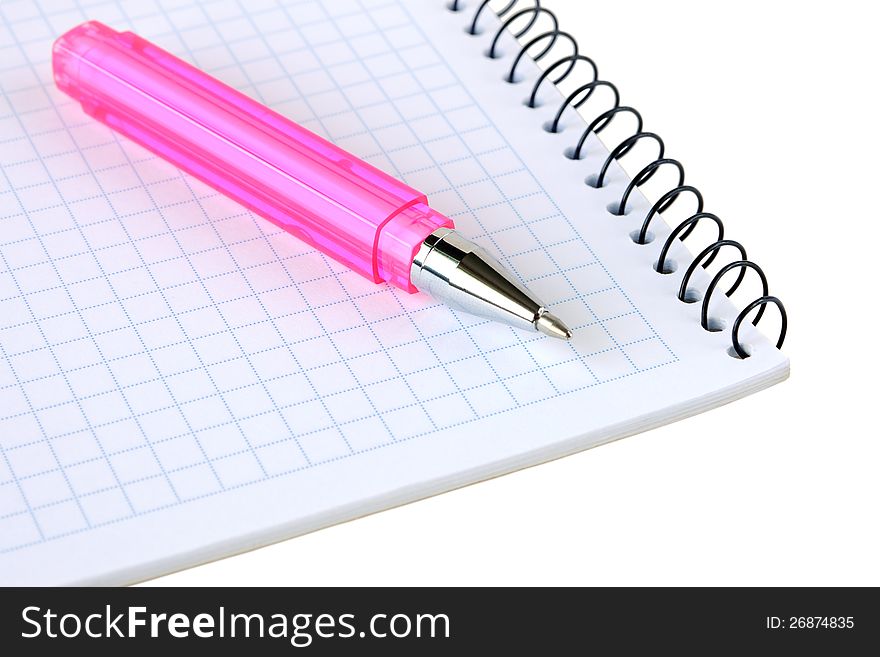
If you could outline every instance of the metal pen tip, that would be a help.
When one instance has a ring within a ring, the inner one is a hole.
[[[572,335],[572,331],[557,317],[549,312],[543,311],[535,321],[535,328],[546,335],[552,337],[565,340],[571,339]]]
[[[410,274],[411,283],[419,290],[428,293],[452,307],[482,317],[502,322],[520,329],[538,331],[550,337],[565,340],[571,339],[573,333],[559,318],[546,310],[544,304],[495,258],[483,249],[452,229],[439,228],[428,236],[413,259]]]

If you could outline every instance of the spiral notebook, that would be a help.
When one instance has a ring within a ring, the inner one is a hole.
[[[740,272],[761,277],[732,244],[708,245],[704,230],[681,242],[692,224],[669,227],[622,168],[651,134],[605,145],[595,133],[630,110],[586,116],[553,83],[565,74],[598,95],[611,89],[563,36],[547,27],[548,12],[518,1],[497,16],[478,2],[375,0],[259,2],[92,2],[33,3],[20,0],[0,6],[0,164],[0,584],[124,584],[218,558],[595,446],[724,404],[787,378],[789,360],[751,324],[762,308],[776,314],[776,298],[725,296]],[[419,189],[466,234],[487,246],[575,329],[574,340],[563,343],[452,312],[425,297],[374,286],[92,120],[53,87],[49,61],[52,38],[87,18],[135,31]],[[732,263],[714,285],[701,264],[716,253]],[[694,191],[681,188],[659,199],[658,209]],[[649,157],[637,183],[660,170]],[[741,353],[732,347],[735,324]]]

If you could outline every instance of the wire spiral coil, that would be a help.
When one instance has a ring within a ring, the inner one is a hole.
[[[634,191],[653,177],[664,166],[677,172],[676,185],[661,196],[650,208],[639,230],[632,232],[633,242],[645,245],[649,240],[649,227],[655,216],[667,210],[683,196],[692,196],[696,204],[694,212],[673,228],[662,246],[655,268],[658,274],[671,274],[676,270],[668,257],[673,243],[687,239],[701,221],[713,224],[717,231],[715,240],[696,255],[685,272],[677,297],[682,303],[694,303],[700,299],[689,294],[688,283],[698,267],[707,268],[726,246],[738,252],[739,259],[724,265],[712,278],[702,300],[700,324],[707,331],[720,330],[708,318],[709,303],[721,281],[729,272],[737,270],[737,277],[724,294],[729,297],[737,290],[750,270],[761,281],[761,296],[748,303],[735,319],[731,333],[734,355],[745,360],[750,354],[740,341],[740,326],[752,312],[757,311],[751,323],[757,325],[770,304],[779,310],[781,325],[776,347],[781,349],[787,333],[787,313],[779,298],[770,295],[768,281],[762,269],[748,258],[744,246],[725,237],[724,223],[717,215],[704,211],[704,198],[698,189],[685,183],[685,169],[679,161],[665,156],[667,146],[659,135],[644,130],[643,118],[636,109],[620,104],[620,93],[613,83],[600,79],[596,63],[581,52],[578,42],[570,33],[560,30],[556,14],[541,6],[541,0],[525,0],[531,6],[518,8],[522,0],[510,0],[495,13],[502,23],[495,32],[485,57],[498,58],[498,44],[501,37],[515,22],[522,19],[526,24],[512,33],[520,45],[504,80],[509,83],[517,83],[517,70],[523,58],[534,48],[541,46],[540,51],[530,57],[536,62],[543,60],[559,41],[567,42],[573,52],[545,65],[533,85],[525,104],[532,108],[537,107],[537,97],[542,85],[558,71],[550,83],[557,85],[569,77],[576,68],[586,68],[590,77],[565,97],[552,119],[543,129],[556,134],[566,108],[578,109],[600,88],[611,90],[613,105],[590,121],[575,143],[565,151],[565,156],[574,160],[581,159],[589,134],[599,135],[618,116],[625,113],[634,116],[636,129],[612,148],[597,174],[589,178],[586,184],[598,188],[604,187],[611,162],[622,160],[640,141],[653,141],[657,148],[657,156],[631,178],[619,200],[608,209],[613,215],[623,216]],[[480,35],[479,21],[491,0],[482,0],[469,18],[464,31],[471,35]],[[552,27],[532,36],[542,15],[550,20]],[[465,10],[460,0],[453,0],[446,5],[450,11],[459,12]]]

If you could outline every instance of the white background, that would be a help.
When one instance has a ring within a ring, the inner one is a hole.
[[[769,275],[771,290],[786,301],[791,323],[785,350],[792,360],[792,378],[780,386],[703,415],[571,457],[245,554],[154,580],[151,585],[635,585],[639,584],[880,585],[880,476],[876,405],[878,354],[876,311],[880,217],[876,188],[878,161],[876,69],[880,61],[869,3],[767,2],[745,0],[734,5],[678,0],[672,2],[547,0],[565,29],[577,36],[584,52],[598,61],[601,76],[619,85],[625,102],[641,110],[647,127],[665,137],[669,155],[685,163],[688,181],[702,189],[709,210],[718,214]],[[768,309],[767,332],[775,320]]]

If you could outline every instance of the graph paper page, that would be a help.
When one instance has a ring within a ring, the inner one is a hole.
[[[560,135],[541,130],[561,98],[548,84],[537,111],[522,105],[528,86],[500,82],[514,48],[509,36],[502,39],[502,60],[485,59],[486,42],[463,33],[463,18],[438,1],[344,0],[337,2],[35,2],[3,0],[0,17],[0,583],[126,583],[268,543],[611,440],[726,401],[785,377],[788,362],[754,331],[745,331],[754,356],[742,361],[729,356],[730,330],[710,334],[698,327],[698,305],[674,301],[679,276],[658,276],[651,267],[668,229],[660,219],[653,227],[657,240],[639,247],[628,237],[650,206],[637,194],[626,218],[611,217],[605,209],[626,186],[623,171],[612,166],[608,187],[596,191],[583,182],[608,153],[592,136],[583,161],[561,157],[584,123],[568,113]],[[51,83],[50,50],[53,38],[89,18],[140,34],[426,193],[435,208],[454,218],[460,230],[489,248],[575,329],[575,339],[568,344],[449,311],[426,297],[373,285],[93,120]],[[713,306],[713,314],[730,322],[734,309],[725,302]],[[536,67],[525,61],[522,75],[534,81]],[[689,257],[676,245],[672,259]]]

